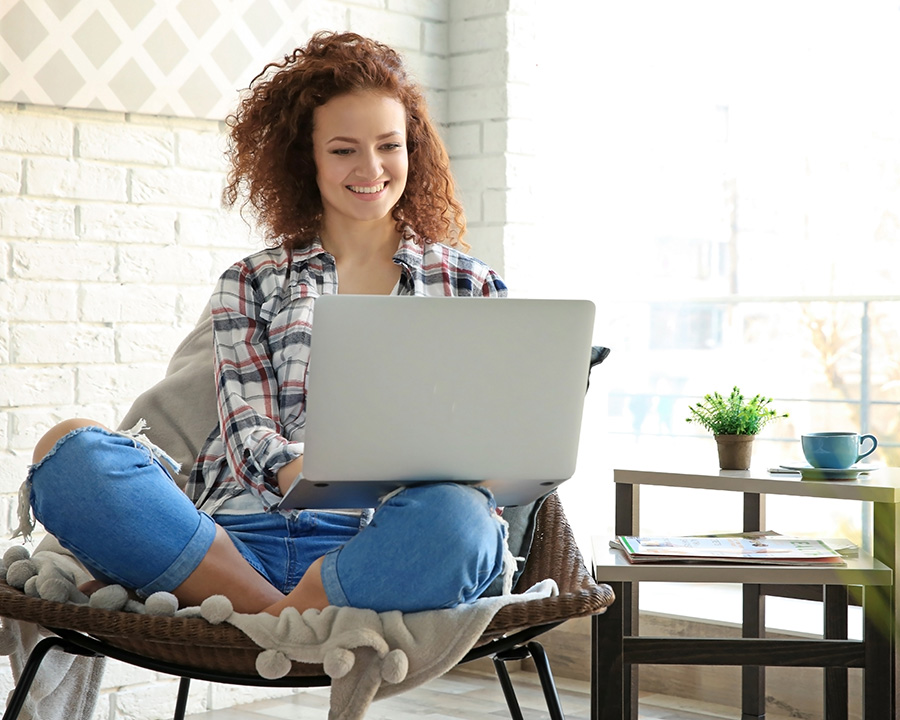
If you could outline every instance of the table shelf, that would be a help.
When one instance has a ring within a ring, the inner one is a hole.
[[[845,566],[825,566],[781,565],[741,563],[700,563],[670,562],[630,563],[622,552],[609,546],[609,538],[595,535],[592,539],[594,573],[597,581],[709,583],[761,584],[784,585],[855,585],[892,586],[893,572],[888,566],[865,553],[856,558],[848,558]]]

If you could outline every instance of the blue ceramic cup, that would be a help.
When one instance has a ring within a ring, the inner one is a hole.
[[[871,434],[861,435],[850,432],[821,432],[802,435],[801,440],[802,449],[807,462],[815,468],[838,469],[845,469],[850,467],[873,452],[877,446],[877,439]],[[871,441],[871,446],[865,452],[861,452],[861,446],[867,440]]]

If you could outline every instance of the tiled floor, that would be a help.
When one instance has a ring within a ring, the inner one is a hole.
[[[507,720],[509,715],[499,684],[493,675],[461,670],[456,670],[443,677],[403,694],[373,703],[366,716],[367,720]],[[216,710],[187,716],[186,720],[321,720],[327,719],[328,688],[300,691],[286,698],[262,701],[229,709]],[[640,720],[719,720],[738,717],[739,713],[724,707],[656,695],[646,695],[641,698]],[[532,673],[520,672],[512,674],[525,720],[542,720],[549,717],[537,677]],[[557,678],[557,686],[567,720],[588,720],[590,716],[589,703],[589,688],[587,683]],[[769,720],[779,720],[778,716],[768,715]]]

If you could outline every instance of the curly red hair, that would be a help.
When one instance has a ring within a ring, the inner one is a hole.
[[[236,112],[228,117],[231,168],[223,197],[232,206],[242,197],[268,232],[273,244],[299,248],[308,245],[320,232],[323,206],[317,183],[312,144],[313,111],[336,96],[358,91],[375,91],[396,99],[405,107],[407,122],[408,178],[404,193],[392,211],[398,232],[407,235],[414,233],[421,242],[443,242],[469,248],[461,239],[465,231],[465,217],[456,196],[447,152],[428,114],[423,94],[406,70],[399,54],[388,46],[353,33],[320,32],[313,35],[306,45],[285,56],[283,62],[270,63],[251,83]]]

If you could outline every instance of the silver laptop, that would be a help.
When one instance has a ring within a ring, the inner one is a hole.
[[[525,505],[574,475],[591,354],[594,306],[590,301],[498,298],[446,298],[334,295],[317,298],[308,375],[304,471],[280,503],[282,508],[356,508],[377,506],[381,497],[399,486],[441,481],[477,484],[491,489],[499,505]]]

